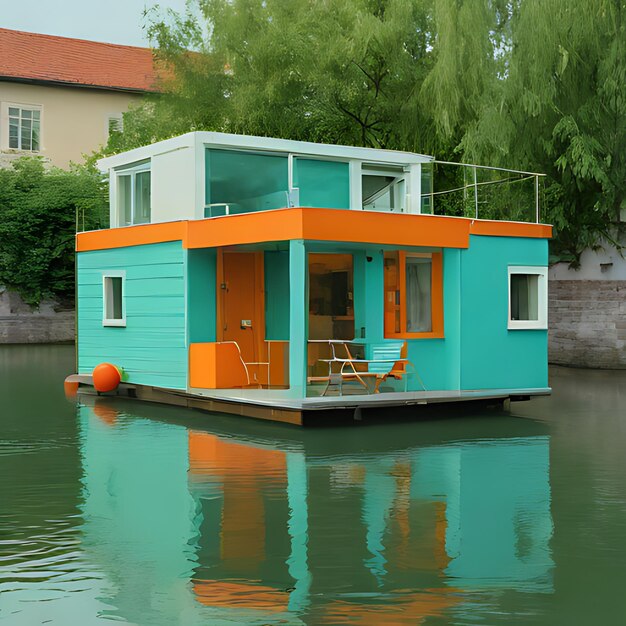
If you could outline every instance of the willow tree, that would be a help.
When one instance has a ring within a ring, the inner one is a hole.
[[[586,0],[582,2],[567,0],[516,0],[510,7],[510,35],[503,45],[505,69],[462,141],[462,147],[466,155],[498,165],[541,171],[547,174],[544,218],[554,224],[557,237],[552,251],[577,266],[582,250],[608,242],[618,246],[620,210],[625,207],[626,169],[626,4],[621,0]]]

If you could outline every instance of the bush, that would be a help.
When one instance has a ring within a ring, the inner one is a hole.
[[[66,302],[74,301],[74,244],[77,225],[87,230],[101,227],[104,223],[108,197],[106,184],[95,169],[75,167],[69,171],[45,168],[40,158],[24,158],[16,161],[11,168],[0,169],[0,283],[19,293],[30,306],[37,306],[43,298],[51,297]]]

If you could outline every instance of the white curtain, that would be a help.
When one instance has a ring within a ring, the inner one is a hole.
[[[406,257],[406,306],[407,332],[432,332],[432,319],[431,308],[432,294],[431,290],[432,262],[431,258],[413,257]]]

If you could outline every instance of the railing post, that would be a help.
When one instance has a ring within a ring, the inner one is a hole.
[[[477,176],[477,169],[474,165],[473,170],[474,188],[475,210],[475,218],[478,219],[478,197]]]
[[[539,176],[535,174],[535,201],[536,219],[536,223],[539,223],[540,219],[539,195]]]

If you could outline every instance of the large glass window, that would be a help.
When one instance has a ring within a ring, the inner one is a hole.
[[[443,337],[442,266],[441,253],[414,254],[399,251],[384,253],[385,309],[385,337]]]
[[[339,162],[302,158],[298,157],[293,159],[293,185],[299,191],[298,206],[308,207],[350,209],[350,187],[349,164],[344,162]]]
[[[364,165],[362,171],[362,209],[369,210],[395,212],[406,212],[406,186],[405,175],[402,168],[386,167],[376,167]]]
[[[205,211],[206,217],[282,208],[290,206],[288,174],[288,155],[265,154],[230,150],[208,149],[206,158],[207,170],[207,181]]]
[[[120,172],[117,177],[117,202],[119,221],[119,226],[150,223],[151,219],[151,175],[150,170],[145,168]]]
[[[41,110],[38,108],[29,108],[9,106],[8,110],[9,130],[9,148],[30,151],[39,151],[40,147],[41,117]]]
[[[508,329],[547,329],[547,268],[541,267],[509,267],[509,312]]]
[[[353,259],[351,254],[309,254],[309,338],[314,340],[327,339],[354,340],[353,267]]]

